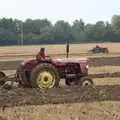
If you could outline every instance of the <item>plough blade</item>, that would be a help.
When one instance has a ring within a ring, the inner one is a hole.
[[[4,72],[0,71],[0,86],[4,84],[5,82],[6,76]]]

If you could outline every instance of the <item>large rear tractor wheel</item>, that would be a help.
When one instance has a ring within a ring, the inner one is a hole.
[[[6,76],[4,72],[0,71],[0,86],[4,84],[5,84],[5,80]]]
[[[59,74],[57,70],[52,64],[47,63],[43,63],[39,64],[36,68],[34,68],[31,74],[31,79],[30,77],[31,85],[33,88],[38,88],[36,87],[44,89],[48,88],[52,88],[60,86],[59,85],[59,83],[60,79]]]
[[[80,80],[78,81],[78,85],[83,86],[81,87],[93,86],[93,84],[94,84],[92,79],[89,77],[84,77],[80,78]]]

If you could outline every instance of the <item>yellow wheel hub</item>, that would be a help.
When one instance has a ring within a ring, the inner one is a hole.
[[[45,71],[41,72],[40,72],[37,78],[37,85],[41,88],[50,88],[54,87],[55,81],[55,74],[51,72]]]

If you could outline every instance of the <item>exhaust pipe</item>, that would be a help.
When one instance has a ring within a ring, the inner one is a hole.
[[[68,60],[69,56],[69,49],[70,45],[68,41],[66,44],[66,57]]]

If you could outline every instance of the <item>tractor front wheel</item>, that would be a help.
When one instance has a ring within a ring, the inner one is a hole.
[[[84,77],[80,78],[80,80],[78,82],[79,85],[83,87],[92,86],[93,86],[94,82],[93,84],[93,80],[89,77]]]
[[[57,70],[52,64],[46,63],[42,63],[38,65],[33,69],[33,70],[31,74],[31,79],[30,77],[31,85],[33,88],[38,88],[36,87],[44,89],[47,88],[51,88],[58,87],[59,85],[59,83],[60,79],[59,74]]]

